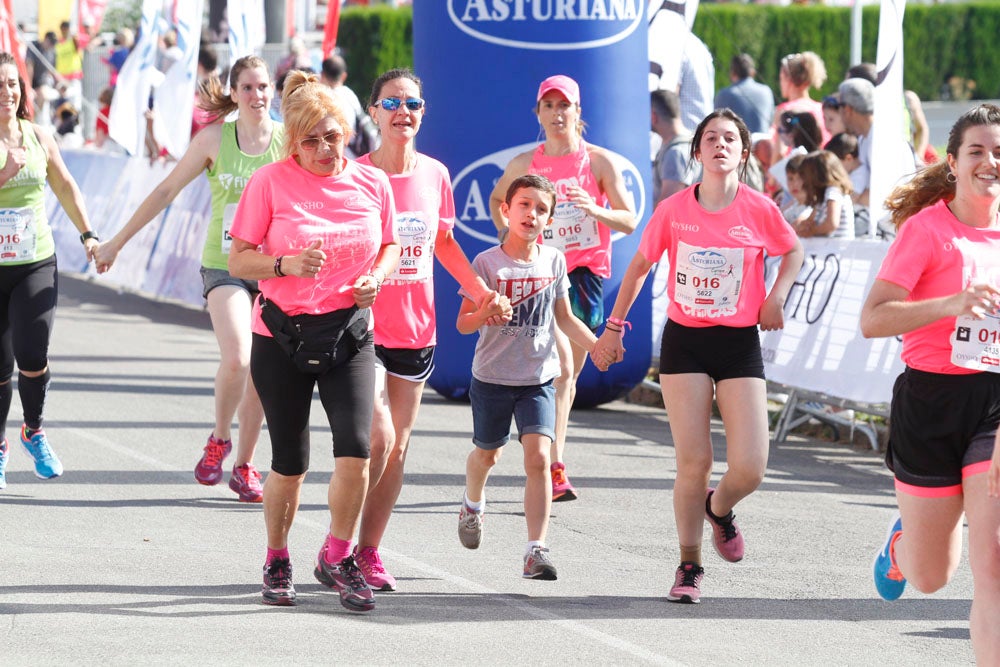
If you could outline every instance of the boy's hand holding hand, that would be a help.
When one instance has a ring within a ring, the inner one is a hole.
[[[625,350],[621,333],[605,329],[590,353],[591,359],[595,366],[602,371],[606,371],[613,364],[623,360]]]
[[[509,321],[512,316],[512,308],[509,300],[506,296],[502,296],[494,290],[485,296],[479,303],[476,313],[477,317],[487,326],[496,326],[501,325]]]

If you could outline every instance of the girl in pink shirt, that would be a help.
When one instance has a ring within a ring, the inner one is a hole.
[[[765,382],[757,327],[770,331],[783,328],[783,304],[803,261],[803,248],[774,202],[740,182],[737,169],[745,169],[751,145],[749,131],[737,114],[725,108],[708,115],[696,129],[692,143],[693,158],[703,164],[703,181],[660,202],[646,227],[638,251],[626,271],[607,326],[592,354],[595,363],[622,360],[627,315],[650,270],[666,251],[670,268],[667,291],[670,297],[660,354],[660,382],[677,456],[678,471],[674,486],[674,506],[681,557],[668,598],[678,602],[699,603],[703,573],[701,551],[703,523],[707,518],[713,530],[713,543],[720,556],[731,563],[743,559],[744,539],[734,521],[733,507],[758,487],[765,473],[769,443]],[[713,396],[717,399],[726,432],[728,468],[714,490],[708,486],[713,460],[710,430]],[[777,279],[769,294],[764,283],[764,255],[782,256]]]
[[[611,231],[630,234],[638,224],[623,178],[607,150],[584,141],[580,90],[576,81],[566,75],[554,75],[541,82],[537,93],[535,114],[546,139],[536,148],[518,155],[510,162],[493,190],[490,200],[491,215],[504,241],[509,225],[500,210],[513,179],[528,173],[545,176],[555,183],[558,198],[552,226],[543,233],[543,243],[556,247],[565,253],[570,281],[570,300],[574,315],[594,332],[604,320],[603,280],[611,276]],[[555,333],[562,369],[556,381],[556,436],[551,449],[551,472],[554,502],[574,500],[577,494],[566,473],[563,457],[570,410],[575,398],[576,385],[586,360],[587,350],[576,345],[556,327]]]
[[[877,592],[888,601],[902,596],[907,581],[923,593],[934,592],[948,583],[960,562],[963,514],[969,529],[969,557],[975,589],[970,621],[973,646],[978,664],[1000,664],[1000,588],[997,583],[1000,566],[1000,458],[997,453],[997,429],[1000,418],[1000,180],[1000,107],[984,103],[961,116],[950,132],[946,160],[926,168],[892,193],[887,203],[899,230],[862,309],[861,329],[865,337],[902,336],[905,369],[894,385],[886,463],[894,473],[898,512],[892,517],[885,542],[875,559],[873,573]]]
[[[230,274],[258,281],[264,303],[254,305],[251,373],[263,406],[272,444],[272,466],[264,486],[264,513],[267,532],[267,553],[261,595],[265,604],[288,605],[296,603],[287,539],[309,462],[309,413],[316,386],[331,427],[335,465],[328,494],[330,530],[316,560],[314,575],[322,584],[339,591],[342,605],[353,612],[374,609],[374,597],[350,552],[367,488],[375,374],[374,354],[369,311],[386,276],[391,273],[400,255],[394,227],[394,204],[388,180],[381,171],[346,160],[343,150],[351,132],[339,103],[315,75],[296,71],[287,76],[281,105],[286,130],[283,160],[257,169],[246,185],[231,229]],[[281,341],[311,338],[303,335],[342,317],[352,325],[326,352],[337,359],[332,367],[317,372],[305,371]],[[262,307],[280,309],[294,324],[271,329],[262,317]]]
[[[414,143],[426,111],[420,79],[409,69],[393,69],[381,75],[374,83],[368,111],[379,128],[382,140],[378,149],[358,159],[359,164],[372,166],[386,173],[393,191],[402,257],[393,272],[387,277],[374,308],[377,369],[375,405],[373,417],[369,490],[363,510],[355,558],[370,587],[381,590],[396,590],[396,579],[385,570],[378,549],[403,483],[403,469],[411,432],[418,414],[424,384],[432,372],[436,337],[434,301],[433,260],[436,256],[445,268],[479,304],[491,298],[502,301],[509,317],[509,299],[498,297],[474,271],[453,234],[455,208],[449,173],[441,162],[415,151]]]

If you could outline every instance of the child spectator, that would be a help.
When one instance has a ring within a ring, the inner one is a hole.
[[[95,127],[94,146],[99,149],[103,148],[109,137],[109,127],[108,122],[110,115],[110,110],[114,92],[114,87],[106,87],[100,93],[98,99],[99,109]]]
[[[463,335],[478,331],[480,335],[474,355],[470,393],[473,415],[475,448],[468,457],[466,467],[466,490],[459,516],[458,537],[465,548],[476,549],[482,540],[485,486],[488,477],[510,435],[511,416],[515,420],[523,450],[526,475],[524,509],[529,536],[523,563],[523,578],[556,580],[557,572],[545,543],[552,498],[550,478],[550,448],[555,435],[555,390],[553,382],[561,370],[553,334],[553,318],[570,339],[590,352],[598,339],[571,311],[568,295],[569,284],[564,254],[551,246],[536,242],[543,230],[551,224],[556,201],[556,188],[548,178],[536,175],[522,175],[511,183],[499,208],[510,227],[504,242],[479,254],[471,265],[490,288],[509,298],[515,314],[509,322],[498,327],[501,308],[497,300],[486,300],[479,308],[465,290],[456,326]]]
[[[790,157],[785,166],[787,186],[787,190],[781,193],[782,200],[779,204],[784,218],[794,227],[803,222],[812,216],[812,207],[807,204],[800,173],[802,164],[807,154],[797,154]]]
[[[802,162],[800,169],[800,175],[806,203],[813,207],[813,214],[810,219],[795,225],[796,231],[800,237],[827,236],[834,238],[855,238],[853,203],[850,196],[853,190],[848,174],[837,156],[830,151],[822,150],[808,154]]]
[[[835,154],[840,160],[851,180],[853,192],[857,193],[861,182],[861,178],[856,178],[855,174],[861,175],[858,169],[861,165],[857,135],[845,132],[836,135],[826,144],[825,149]],[[866,206],[853,202],[855,225],[855,237],[863,237],[868,234],[870,215]]]

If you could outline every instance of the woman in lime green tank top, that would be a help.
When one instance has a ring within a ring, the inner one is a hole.
[[[110,269],[123,246],[171,203],[180,191],[203,172],[207,172],[212,196],[212,214],[202,254],[204,293],[222,358],[215,380],[215,425],[195,470],[195,480],[202,484],[215,485],[223,479],[223,461],[232,449],[231,426],[235,416],[239,425],[237,454],[229,485],[243,502],[262,502],[261,476],[252,462],[263,421],[263,410],[249,374],[252,304],[257,292],[256,282],[232,278],[227,269],[232,218],[247,180],[256,169],[279,158],[284,134],[283,126],[269,119],[269,110],[273,88],[266,62],[255,55],[238,59],[229,72],[230,94],[225,94],[217,77],[210,78],[200,91],[200,104],[215,120],[193,137],[186,152],[168,176],[150,194],[115,236],[98,247],[94,255],[99,274]],[[232,111],[239,111],[236,121],[223,121]]]
[[[15,362],[19,371],[18,389],[25,420],[20,433],[21,444],[34,461],[36,476],[43,479],[58,477],[63,471],[63,466],[49,444],[42,426],[44,403],[49,384],[48,347],[57,299],[57,269],[54,242],[44,208],[44,189],[49,185],[69,218],[79,231],[89,259],[93,259],[97,239],[90,227],[81,193],[62,160],[58,147],[52,136],[28,120],[26,111],[25,82],[20,79],[15,59],[10,53],[0,51],[0,490],[6,486],[5,469],[10,449],[4,431],[12,400],[12,379]]]

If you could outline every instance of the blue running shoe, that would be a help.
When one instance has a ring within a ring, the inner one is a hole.
[[[889,526],[883,547],[877,554],[873,564],[874,582],[878,593],[884,600],[891,601],[898,599],[904,591],[906,584],[906,580],[896,564],[894,556],[894,544],[902,533],[901,518],[898,511],[893,517]]]
[[[48,443],[44,430],[40,429],[29,437],[27,435],[27,426],[23,425],[20,434],[21,444],[34,461],[36,476],[41,479],[50,479],[60,476],[63,472],[63,466]]]
[[[0,489],[6,488],[6,482],[5,471],[8,458],[9,446],[8,442],[5,437],[0,443]]]

